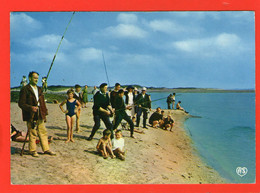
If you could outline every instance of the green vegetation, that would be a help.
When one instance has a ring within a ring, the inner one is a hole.
[[[67,98],[67,97],[66,93],[47,93],[44,95],[46,100],[51,103],[55,100],[58,100],[56,101],[61,102]],[[18,102],[19,98],[19,91],[11,91],[11,102]]]

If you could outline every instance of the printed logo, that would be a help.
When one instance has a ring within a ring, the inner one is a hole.
[[[236,169],[236,173],[241,177],[245,176],[247,174],[248,170],[246,167],[237,167]]]

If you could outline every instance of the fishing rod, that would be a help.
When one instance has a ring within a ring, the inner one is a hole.
[[[165,99],[168,97],[162,97],[164,98],[154,99],[156,100],[146,101],[138,104],[138,105],[150,102],[152,103],[153,102]],[[149,110],[149,108],[141,107],[138,106],[138,108],[142,108],[146,110]],[[137,105],[137,103],[141,98],[133,104],[133,107]],[[118,110],[114,110],[116,111],[125,110],[123,109],[116,109]]]
[[[104,66],[107,79],[109,87],[110,87],[110,84],[107,71],[105,60],[104,55],[102,50],[102,54],[103,62]]]
[[[57,54],[61,44],[62,40],[63,40],[69,25],[71,23],[72,19],[75,14],[75,13],[74,11],[69,22],[62,36],[57,49],[52,60],[49,70],[46,77],[44,77],[43,86],[45,88],[42,88],[47,90],[47,80],[48,78],[53,65]],[[28,128],[25,139],[23,143],[22,149],[20,155],[23,156],[25,145],[27,138],[27,137],[29,133],[29,129]],[[35,128],[36,124],[33,120],[36,113],[33,113],[32,118],[32,122],[33,124],[31,129],[34,129]],[[37,112],[39,117],[39,110]],[[39,103],[39,98],[38,101]]]
[[[67,26],[62,36],[57,49],[52,60],[49,70],[46,77],[46,83],[47,81],[48,78],[53,65],[57,54],[63,39],[64,39],[64,37],[69,26],[71,22],[74,15],[75,15],[75,11],[74,11],[68,24],[67,25]]]

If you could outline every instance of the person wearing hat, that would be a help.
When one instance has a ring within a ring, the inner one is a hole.
[[[113,115],[113,111],[111,106],[110,105],[110,100],[109,96],[107,92],[107,85],[106,83],[102,83],[100,86],[100,91],[99,91],[94,95],[94,99],[93,112],[94,120],[95,124],[94,125],[91,133],[87,140],[92,140],[96,132],[100,127],[100,119],[103,121],[107,129],[109,129],[111,132],[111,138],[113,138],[113,127],[111,122],[109,118],[112,113]]]
[[[132,86],[128,86],[127,89],[127,91],[125,93],[125,104],[129,106],[131,106],[131,107],[128,112],[130,112],[129,115],[129,117],[130,115],[132,119],[135,115],[134,102],[136,97],[135,96],[133,90],[134,88]]]
[[[150,95],[146,94],[146,90],[147,90],[144,86],[142,89],[142,92],[137,96],[136,103],[138,107],[137,114],[137,122],[136,126],[139,127],[140,119],[140,118],[143,113],[143,128],[145,128],[147,129],[146,125],[146,121],[148,114],[148,109],[151,110],[151,100]]]
[[[115,102],[117,95],[118,97],[118,92],[120,89],[121,86],[118,82],[117,84],[116,82],[115,87],[113,91],[111,91],[110,96],[110,100],[112,108],[115,108]]]

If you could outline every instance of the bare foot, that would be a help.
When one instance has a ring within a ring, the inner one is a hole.
[[[75,141],[72,139],[69,140],[74,143]]]
[[[67,143],[71,140],[69,139],[64,142]]]
[[[116,156],[115,155],[111,155],[111,157],[113,160]]]
[[[135,139],[137,138],[133,135],[130,136],[130,137]]]

